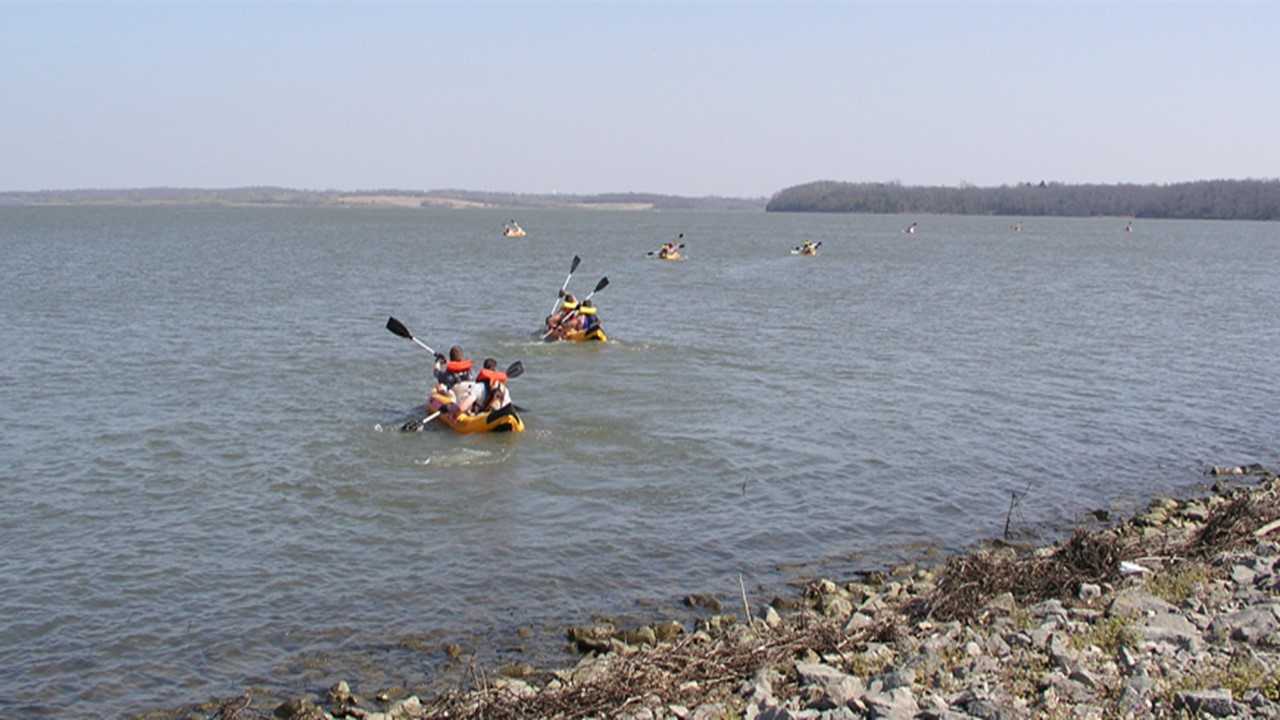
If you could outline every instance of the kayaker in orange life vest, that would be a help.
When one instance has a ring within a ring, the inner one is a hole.
[[[486,358],[477,377],[477,384],[482,388],[481,399],[477,404],[478,412],[491,412],[511,404],[509,392],[505,383],[508,378],[507,373],[498,370],[497,361],[493,358]]]
[[[450,411],[454,416],[469,409],[478,398],[482,389],[473,379],[472,369],[473,360],[465,358],[460,346],[452,346],[447,361],[443,356],[437,355],[435,366],[435,372],[437,381],[436,392],[450,396],[453,400],[449,407]]]
[[[472,371],[473,361],[464,357],[464,353],[460,346],[453,346],[450,350],[448,359],[437,353],[434,368],[434,373],[437,380],[437,390],[443,393],[451,391],[458,383],[472,380]]]

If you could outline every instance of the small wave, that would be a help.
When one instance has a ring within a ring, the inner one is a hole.
[[[469,448],[456,448],[434,453],[424,460],[414,460],[415,464],[422,465],[430,464],[436,467],[458,467],[481,466],[498,464],[506,461],[509,452],[502,451],[480,450]]]

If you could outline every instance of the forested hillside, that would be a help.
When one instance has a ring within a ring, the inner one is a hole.
[[[1280,220],[1280,180],[1214,180],[1165,185],[1075,185],[1044,183],[994,187],[909,187],[896,183],[858,183],[819,181],[786,188],[773,196],[765,209],[774,212],[807,212],[948,214],[1020,216],[1109,216],[1151,218]]]

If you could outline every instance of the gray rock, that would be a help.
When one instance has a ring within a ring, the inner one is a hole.
[[[690,720],[721,720],[727,716],[724,708],[718,704],[710,703],[704,703],[695,708],[689,716]]]
[[[1237,564],[1232,566],[1230,573],[1231,580],[1240,585],[1253,586],[1259,574],[1250,566],[1243,564]]]
[[[853,632],[874,624],[874,617],[864,612],[859,611],[853,613],[850,617],[844,628],[846,632]]]
[[[326,714],[315,705],[311,700],[303,698],[290,700],[282,704],[275,709],[273,715],[282,720],[322,720],[326,719]]]
[[[967,695],[956,703],[970,716],[984,720],[1014,720],[1022,715],[1012,708],[991,698]]]
[[[1139,673],[1128,677],[1125,683],[1125,688],[1122,692],[1119,704],[1120,709],[1125,712],[1136,712],[1150,708],[1151,704],[1151,697],[1156,687],[1156,680],[1145,673]]]
[[[394,704],[387,710],[386,714],[389,720],[409,720],[420,716],[422,712],[422,706],[420,700],[415,696],[411,696]]]
[[[993,634],[986,639],[986,650],[989,655],[999,658],[1007,657],[1011,652],[1011,648],[1004,638],[999,635]]]
[[[1069,613],[1059,600],[1051,599],[1032,605],[1026,609],[1035,617],[1040,618],[1059,618],[1065,621]]]
[[[1102,596],[1102,589],[1100,585],[1093,583],[1081,583],[1077,591],[1077,598],[1086,603],[1091,602]]]
[[[1214,690],[1190,691],[1176,693],[1175,698],[1175,708],[1187,710],[1194,714],[1204,713],[1216,717],[1227,717],[1233,714],[1235,710],[1231,691],[1226,689]]]
[[[753,704],[762,707],[774,704],[773,695],[773,684],[783,679],[780,673],[770,668],[763,668],[757,672],[753,680],[745,684],[740,691],[749,705]]]
[[[919,711],[919,707],[914,695],[909,688],[899,687],[892,690],[866,693],[862,696],[861,701],[870,711],[872,716],[876,718],[885,718],[889,720],[906,720],[915,716]]]
[[[824,701],[818,704],[825,709],[830,709],[846,705],[862,696],[866,689],[861,679],[843,672],[836,668],[823,664],[797,664],[796,668],[798,677],[802,685],[813,685],[821,688]]]
[[[1030,631],[1030,637],[1032,645],[1038,648],[1047,649],[1049,643],[1054,634],[1059,628],[1057,620],[1045,623],[1035,628]]]
[[[641,707],[618,716],[618,720],[655,720],[655,714],[649,707]]]
[[[769,708],[758,716],[757,720],[817,720],[822,717],[822,713],[816,710],[793,710],[779,706]]]
[[[1143,643],[1152,644],[1168,643],[1197,653],[1204,641],[1195,625],[1182,615],[1173,613],[1155,613],[1138,622],[1137,628],[1141,635]]]
[[[1253,644],[1258,644],[1270,635],[1280,630],[1280,603],[1271,603],[1266,605],[1256,606],[1218,617],[1211,625],[1211,631],[1215,636]]]
[[[1141,616],[1156,613],[1174,614],[1178,611],[1176,607],[1164,600],[1144,592],[1136,590],[1126,590],[1116,595],[1108,607],[1107,612],[1108,616]]]
[[[1073,679],[1060,672],[1050,672],[1043,677],[1040,684],[1042,688],[1047,689],[1051,688],[1056,691],[1056,696],[1076,704],[1086,703],[1094,698],[1094,694],[1091,689],[1084,684]]]
[[[823,612],[827,617],[837,619],[842,621],[850,617],[854,610],[853,605],[849,600],[843,597],[839,596],[830,597],[824,596],[823,605]]]
[[[759,618],[764,621],[767,626],[771,628],[777,628],[782,625],[782,620],[781,616],[774,607],[766,605],[762,609],[759,614]]]

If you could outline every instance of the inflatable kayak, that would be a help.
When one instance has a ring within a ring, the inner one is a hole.
[[[576,329],[565,331],[560,339],[576,342],[586,342],[590,341],[607,342],[607,338],[601,326],[596,326],[587,330]]]
[[[438,415],[438,421],[447,425],[457,432],[464,434],[487,432],[523,432],[524,424],[513,404],[495,411],[480,414],[462,413],[454,418],[446,409]],[[440,411],[452,402],[449,396],[433,393],[428,404],[429,409],[433,412]]]
[[[519,228],[506,228],[504,231],[504,236],[509,237],[525,237],[526,233],[523,229]]]
[[[678,251],[674,251],[669,253],[659,253],[656,257],[660,260],[678,260],[683,259],[681,255]]]

